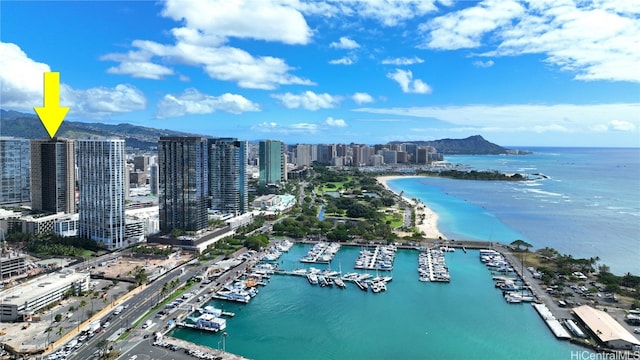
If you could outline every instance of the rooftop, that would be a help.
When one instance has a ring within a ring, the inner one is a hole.
[[[605,312],[586,305],[574,308],[573,311],[591,330],[602,342],[607,342],[615,340],[622,340],[636,345],[640,345],[640,341],[632,334],[628,331],[619,323],[615,319]]]
[[[88,273],[77,273],[67,269],[63,271],[48,274],[26,282],[0,292],[0,303],[23,304],[26,302],[30,302],[69,283],[82,280],[88,276]]]

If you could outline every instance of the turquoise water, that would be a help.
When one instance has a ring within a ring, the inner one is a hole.
[[[247,305],[213,302],[217,306],[237,313],[236,317],[228,320],[226,344],[228,351],[256,359],[570,359],[572,351],[585,350],[556,339],[532,307],[527,304],[507,304],[493,285],[489,271],[481,264],[475,251],[450,253],[446,255],[452,278],[450,285],[417,282],[417,252],[405,250],[398,252],[393,273],[394,279],[385,294],[364,293],[351,284],[344,290],[310,286],[304,278],[277,276]],[[550,246],[575,257],[598,256],[617,273],[640,273],[640,149],[556,149],[544,148],[529,156],[466,156],[446,157],[450,162],[467,164],[481,170],[488,169],[529,174],[542,172],[550,178],[526,182],[490,182],[427,178],[402,179],[389,182],[391,188],[408,196],[419,198],[439,214],[439,229],[449,238],[490,240],[508,243],[516,239],[526,240],[538,248]],[[174,336],[213,347],[219,347],[221,335],[179,329],[174,331]],[[359,248],[342,248],[333,263],[334,269],[340,266],[345,273],[352,271]],[[291,270],[302,266],[297,260],[308,250],[309,245],[296,245],[282,260],[281,267]]]
[[[583,350],[566,342],[558,341],[529,304],[508,304],[503,300],[500,292],[494,288],[490,273],[479,260],[477,251],[450,253],[446,255],[452,278],[450,284],[422,283],[418,281],[416,251],[400,250],[396,258],[393,279],[385,293],[363,292],[348,282],[347,289],[325,288],[309,285],[306,278],[274,275],[270,283],[247,305],[242,305],[213,301],[214,305],[236,313],[235,317],[227,321],[226,350],[254,359],[520,359],[569,358],[572,350]],[[173,336],[217,348],[222,335],[179,329],[174,331]],[[343,272],[351,272],[360,248],[344,246],[333,261],[333,269],[342,268]],[[291,270],[302,266],[297,260],[309,249],[310,245],[296,245],[282,259],[281,267]]]
[[[617,274],[631,273],[640,275],[640,149],[538,148],[533,155],[515,156],[449,156],[445,159],[454,164],[466,164],[480,170],[495,170],[525,174],[544,173],[548,178],[525,182],[473,181],[437,178],[409,178],[390,181],[389,185],[395,192],[403,191],[406,196],[421,199],[440,216],[438,227],[448,238],[489,240],[509,243],[517,239],[528,241],[536,248],[553,247],[562,253],[585,258],[597,256]]]

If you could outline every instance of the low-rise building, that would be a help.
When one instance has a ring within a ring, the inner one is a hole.
[[[26,256],[22,254],[15,254],[17,255],[0,256],[0,279],[4,280],[5,278],[9,278],[23,273],[27,270],[26,265]]]
[[[583,305],[572,309],[574,314],[591,334],[602,344],[607,347],[612,349],[631,350],[636,346],[640,346],[640,342],[637,338],[606,312],[599,310],[587,305]]]
[[[26,282],[0,292],[0,321],[14,321],[23,319],[33,314],[33,313],[54,302],[60,301],[65,293],[70,290],[75,294],[89,290],[90,280],[89,273],[80,273],[67,269],[62,271],[48,274]]]

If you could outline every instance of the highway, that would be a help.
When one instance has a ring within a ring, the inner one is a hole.
[[[210,263],[193,266],[187,264],[168,272],[153,282],[148,284],[146,288],[126,301],[130,306],[117,316],[110,315],[110,326],[90,339],[78,350],[69,356],[69,359],[75,359],[84,360],[93,358],[99,343],[110,338],[120,329],[127,329],[137,320],[160,301],[160,292],[165,283],[168,283],[179,277],[183,283],[201,273]],[[211,286],[218,284],[225,284],[231,281],[244,272],[246,268],[259,260],[259,254],[254,254],[251,258],[226,272],[216,279]],[[137,345],[145,339],[133,330],[126,340],[117,343],[116,348],[121,349],[124,354],[134,352]],[[154,332],[163,330],[165,324],[151,314],[148,318],[157,323],[152,329],[143,332],[151,336]],[[205,294],[206,288],[196,288],[192,292]],[[182,275],[182,268],[186,269]]]
[[[187,267],[187,271],[182,275],[180,268],[167,273],[163,276],[150,284],[139,293],[135,295],[126,302],[130,306],[122,311],[119,316],[107,315],[111,317],[109,327],[94,336],[90,339],[78,350],[70,355],[69,359],[80,359],[82,360],[91,359],[96,350],[98,350],[97,346],[102,340],[106,340],[114,334],[120,328],[127,329],[139,318],[145,314],[148,310],[157,304],[160,299],[160,292],[165,283],[171,282],[176,278],[180,277],[183,282],[196,275],[202,270],[203,266],[196,266],[182,265]],[[106,321],[103,318],[102,322]]]

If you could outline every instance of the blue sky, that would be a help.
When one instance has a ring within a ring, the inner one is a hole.
[[[616,0],[530,2],[506,0],[466,1],[334,1],[272,0],[204,1],[171,0],[167,1],[57,2],[0,2],[0,108],[29,112],[42,104],[43,71],[61,72],[61,103],[71,108],[67,119],[87,122],[128,123],[216,136],[231,136],[249,140],[272,138],[291,143],[382,143],[394,140],[425,140],[466,137],[477,134],[503,146],[640,146],[640,1]]]

